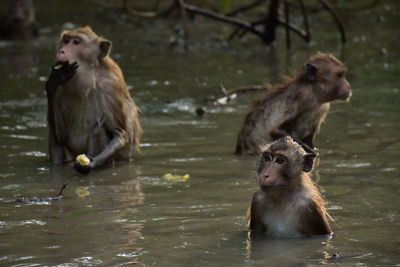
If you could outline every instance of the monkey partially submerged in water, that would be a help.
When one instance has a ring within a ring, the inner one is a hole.
[[[236,154],[241,155],[252,154],[254,155],[259,153],[259,146],[269,143],[283,136],[291,136],[310,152],[314,148],[313,141],[330,109],[330,102],[337,100],[348,100],[351,95],[351,87],[345,77],[347,70],[343,63],[330,54],[318,53],[309,59],[298,74],[285,80],[283,84],[277,86],[272,89],[255,101],[246,117],[242,127],[237,137]]]
[[[271,236],[286,237],[292,237],[318,235],[328,235],[332,233],[331,229],[326,218],[331,218],[326,210],[324,201],[310,176],[310,172],[312,171],[315,154],[306,153],[304,149],[290,137],[282,137],[274,142],[261,148],[262,154],[258,174],[257,181],[259,185],[259,190],[253,196],[251,204],[247,212],[248,226],[253,234],[264,233]]]
[[[86,165],[82,165],[80,160],[75,161],[75,168],[82,173],[87,173],[92,169],[102,165],[106,162],[113,160],[129,160],[134,150],[139,148],[139,142],[142,132],[139,120],[139,109],[135,104],[129,92],[121,70],[117,64],[110,58],[111,42],[99,36],[88,26],[83,26],[76,29],[62,32],[60,38],[58,51],[56,55],[56,63],[53,67],[49,78],[46,84],[46,89],[48,101],[49,149],[51,163],[60,164],[74,160],[79,154],[86,154],[91,161]]]

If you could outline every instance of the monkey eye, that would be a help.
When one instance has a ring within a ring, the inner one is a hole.
[[[337,73],[337,77],[340,78],[344,77],[345,73],[346,72],[342,71]]]
[[[79,45],[81,41],[79,38],[74,38],[73,41],[74,46],[75,45]]]
[[[66,36],[65,35],[62,39],[62,41],[64,44],[68,44],[70,40],[70,38]]]
[[[283,164],[287,161],[286,160],[283,156],[278,156],[280,155],[276,156],[275,161],[275,162],[279,164]]]
[[[272,155],[266,152],[265,152],[263,156],[265,161],[268,162],[268,161],[272,161],[273,158]]]

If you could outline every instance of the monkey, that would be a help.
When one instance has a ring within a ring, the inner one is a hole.
[[[0,39],[16,40],[19,39],[31,39],[38,36],[38,29],[35,18],[35,11],[34,6],[32,0],[10,0],[8,6],[7,10],[5,14],[0,21]]]
[[[92,169],[112,160],[130,160],[134,150],[139,150],[139,144],[142,131],[139,119],[140,110],[136,105],[129,92],[121,69],[109,55],[112,45],[111,41],[97,35],[89,26],[85,25],[75,29],[62,31],[59,41],[58,50],[56,54],[56,63],[52,66],[50,75],[45,86],[48,104],[49,152],[50,161],[54,164],[61,164],[72,161],[79,154],[86,153],[90,161],[89,165],[83,166],[79,161],[75,161],[74,167],[78,172],[87,173]]]
[[[326,210],[324,201],[310,176],[310,172],[312,171],[315,154],[308,153],[303,149],[301,145],[294,141],[291,137],[285,136],[269,144],[265,145],[260,148],[261,154],[261,158],[258,171],[257,181],[260,189],[253,195],[250,207],[248,208],[247,215],[248,227],[251,233],[264,233],[268,236],[277,237],[296,237],[318,235],[331,235],[332,231],[326,218],[333,220]]]
[[[238,155],[258,155],[260,145],[266,144],[286,135],[291,136],[305,148],[308,152],[312,152],[314,148],[313,141],[330,109],[330,102],[337,100],[348,101],[352,93],[351,87],[345,76],[346,76],[347,69],[344,64],[332,55],[318,52],[317,54],[309,58],[299,73],[299,74],[286,78],[283,84],[276,86],[269,90],[261,97],[254,101],[250,110],[246,116],[241,129],[238,135],[235,153]]]

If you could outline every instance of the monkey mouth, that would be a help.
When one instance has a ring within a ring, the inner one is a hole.
[[[55,64],[57,65],[61,64],[68,63],[68,60],[64,61],[62,60],[56,60]]]
[[[259,182],[260,186],[263,187],[268,187],[272,185],[274,182],[276,180],[271,177],[260,177]]]
[[[260,185],[260,189],[265,192],[269,192],[272,188],[272,186],[270,185]]]
[[[338,99],[344,101],[348,101],[350,99],[351,93],[345,93],[347,94],[342,94],[338,96]]]
[[[344,100],[347,101],[349,101],[352,95],[352,91],[348,92],[350,93],[347,93]]]
[[[350,89],[349,91],[341,93],[342,94],[338,94],[336,98],[339,100],[345,101],[349,101],[352,95],[352,91]]]

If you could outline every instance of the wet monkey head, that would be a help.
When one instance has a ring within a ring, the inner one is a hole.
[[[298,180],[304,172],[311,172],[316,154],[306,153],[304,149],[290,137],[286,136],[281,138],[270,144],[261,148],[262,154],[258,171],[258,178],[257,180],[261,188],[268,187],[283,186],[295,187],[302,182]]]
[[[257,181],[259,185],[259,190],[254,193],[251,204],[247,212],[248,226],[254,235],[258,235],[261,233],[274,236],[290,236],[288,237],[319,235],[328,235],[332,233],[327,218],[330,217],[325,208],[325,202],[311,178],[310,172],[312,171],[314,159],[316,155],[308,153],[296,142],[290,137],[286,136],[278,139],[260,149],[262,154],[259,168]]]
[[[330,54],[318,52],[307,60],[298,71],[289,77],[286,77],[281,84],[274,86],[263,95],[254,101],[245,119],[241,129],[238,135],[236,147],[236,154],[240,155],[251,154],[255,155],[260,152],[259,146],[263,144],[269,143],[283,136],[291,136],[309,152],[314,149],[314,139],[320,130],[321,126],[329,111],[331,102],[338,100],[348,100],[351,95],[351,87],[346,78],[347,69],[341,61]]]
[[[351,87],[349,83],[346,79],[347,69],[342,62],[332,55],[318,52],[318,53],[309,59],[305,65],[303,71],[304,75],[303,79],[314,85],[315,85],[314,91],[321,102],[328,102],[336,100],[348,100],[352,93]]]

